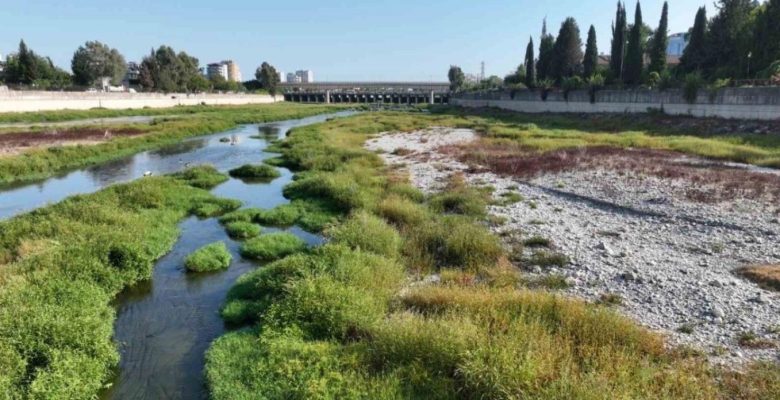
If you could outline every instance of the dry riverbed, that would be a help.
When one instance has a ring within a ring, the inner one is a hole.
[[[594,301],[607,299],[622,311],[648,327],[666,333],[672,342],[705,351],[713,362],[733,364],[758,359],[780,361],[780,297],[777,292],[765,289],[734,272],[744,266],[780,264],[780,203],[777,199],[780,177],[776,171],[708,161],[669,153],[623,150],[615,154],[597,150],[553,155],[570,164],[545,160],[527,160],[509,160],[514,169],[501,168],[498,155],[480,164],[469,158],[479,137],[472,131],[463,129],[433,128],[425,131],[381,134],[366,143],[367,148],[380,152],[388,163],[406,169],[415,185],[428,193],[442,188],[452,174],[463,173],[471,184],[495,187],[493,196],[500,201],[510,192],[523,196],[518,203],[490,206],[491,215],[503,220],[492,229],[504,238],[508,247],[534,237],[550,239],[552,248],[544,251],[565,254],[570,261],[563,266],[535,266],[527,261],[518,263],[528,276],[557,275],[565,277],[569,294]],[[515,260],[528,260],[541,249],[525,245],[522,255],[512,254]]]

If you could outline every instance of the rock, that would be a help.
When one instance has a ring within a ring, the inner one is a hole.
[[[713,316],[719,319],[721,319],[725,317],[725,313],[722,308],[716,305],[715,305],[711,308],[710,312]]]
[[[614,252],[611,248],[606,242],[602,241],[596,246],[597,251],[598,250],[599,250],[603,251],[605,255],[609,256],[613,256]]]

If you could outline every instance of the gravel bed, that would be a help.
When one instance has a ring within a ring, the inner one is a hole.
[[[736,268],[748,265],[780,263],[780,205],[767,201],[740,199],[712,204],[694,203],[683,196],[689,182],[600,169],[542,175],[529,181],[487,173],[467,173],[470,169],[451,155],[438,152],[439,147],[470,142],[478,136],[471,130],[434,128],[425,131],[382,134],[368,141],[366,147],[381,153],[389,164],[402,165],[409,173],[412,183],[426,192],[439,191],[454,172],[465,172],[469,183],[494,187],[496,200],[507,191],[520,194],[524,200],[507,206],[490,206],[490,213],[507,221],[493,230],[505,238],[518,231],[521,238],[540,236],[551,240],[555,251],[568,256],[571,261],[564,267],[542,267],[525,264],[526,273],[532,275],[557,274],[565,276],[569,285],[568,294],[594,301],[609,293],[620,300],[619,310],[652,329],[665,333],[672,343],[690,346],[705,351],[713,362],[731,364],[760,359],[780,361],[778,348],[758,349],[739,345],[740,338],[749,333],[767,341],[780,342],[780,296],[734,274]],[[525,248],[523,257],[527,258],[538,249]]]

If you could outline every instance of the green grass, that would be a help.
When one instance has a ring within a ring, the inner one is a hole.
[[[230,266],[232,256],[223,242],[216,242],[200,248],[188,256],[186,258],[184,263],[187,270],[191,272],[211,272],[226,269]]]
[[[7,183],[29,181],[49,177],[60,171],[93,165],[179,142],[184,138],[224,131],[241,124],[257,123],[299,118],[345,109],[338,106],[286,104],[281,103],[270,105],[257,105],[222,107],[192,107],[157,110],[135,110],[115,111],[101,110],[80,112],[74,111],[0,115],[0,121],[33,120],[59,120],[127,115],[187,114],[186,118],[162,119],[148,125],[132,125],[142,128],[147,134],[133,137],[118,137],[106,142],[94,145],[57,146],[31,149],[17,156],[0,157],[0,183]]]
[[[345,221],[326,232],[326,234],[332,241],[345,244],[356,249],[360,249],[378,254],[389,258],[394,259],[399,257],[402,242],[399,233],[384,220],[372,214],[360,211],[354,214]]]
[[[240,221],[233,221],[225,224],[225,229],[229,236],[234,239],[247,239],[252,238],[258,236],[261,232],[261,227],[256,224],[250,222]]]
[[[201,165],[170,175],[175,178],[184,182],[189,185],[204,189],[212,189],[222,183],[227,181],[228,177],[220,173],[211,165]]]
[[[259,165],[244,165],[229,171],[231,177],[249,180],[269,181],[281,176],[281,173],[275,168],[268,165],[263,164]]]
[[[297,201],[316,201],[340,217],[326,232],[331,241],[321,248],[287,257],[241,278],[230,292],[221,313],[227,322],[246,328],[218,339],[207,352],[206,376],[212,399],[256,398],[258,392],[267,398],[426,399],[476,398],[546,398],[726,399],[731,392],[723,387],[722,372],[695,356],[669,351],[661,338],[604,307],[560,297],[546,290],[569,286],[561,275],[528,280],[506,262],[500,241],[487,231],[483,222],[484,192],[452,184],[445,193],[426,198],[397,188],[406,184],[359,146],[372,133],[436,126],[447,116],[386,113],[363,115],[294,130],[286,141],[274,145],[286,165],[299,173],[284,193]],[[749,378],[732,377],[754,386],[753,398],[769,398],[772,379],[780,372],[762,369]],[[409,275],[425,274],[441,271],[441,283],[409,286]],[[560,264],[562,257],[546,257]],[[254,218],[243,213],[235,218]]]
[[[283,232],[264,235],[250,239],[242,244],[240,251],[243,256],[252,259],[268,261],[284,257],[291,254],[302,251],[306,249],[306,243],[301,239],[290,233]]]
[[[93,194],[74,196],[56,204],[0,222],[0,392],[4,398],[94,398],[111,376],[120,356],[112,340],[115,311],[112,300],[123,288],[150,277],[155,261],[169,251],[179,236],[178,223],[198,204],[214,198],[211,194],[170,177],[153,177],[126,184],[116,185]]]

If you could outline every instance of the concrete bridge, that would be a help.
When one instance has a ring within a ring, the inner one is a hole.
[[[321,83],[286,83],[280,84],[280,88],[284,95],[285,101],[311,103],[372,103],[395,104],[445,104],[449,102],[449,83],[445,82],[323,82]]]

